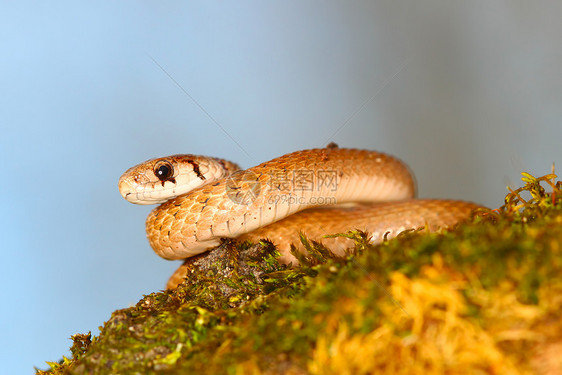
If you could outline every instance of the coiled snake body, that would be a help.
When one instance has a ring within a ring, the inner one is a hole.
[[[119,190],[125,199],[138,204],[162,203],[149,214],[146,223],[147,238],[155,252],[166,259],[185,259],[219,245],[221,238],[237,238],[256,241],[262,238],[270,238],[282,253],[281,262],[297,262],[289,251],[291,243],[299,245],[298,232],[302,231],[311,239],[319,240],[336,253],[341,253],[353,244],[346,238],[322,238],[323,235],[344,232],[351,229],[360,229],[371,234],[374,244],[395,236],[401,231],[423,227],[433,230],[442,227],[449,227],[468,217],[471,211],[481,206],[469,202],[449,200],[415,199],[415,182],[407,166],[398,159],[380,152],[342,148],[332,145],[322,149],[304,150],[288,154],[245,170],[240,170],[237,165],[221,159],[192,155],[177,155],[149,160],[126,171],[119,180]],[[180,268],[169,281],[168,288],[178,284],[185,275]]]

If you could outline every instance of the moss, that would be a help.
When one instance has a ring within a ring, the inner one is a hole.
[[[342,234],[355,240],[356,246],[346,258],[336,257],[327,249],[303,236],[301,241],[308,252],[307,256],[295,254],[303,265],[292,269],[278,264],[276,248],[267,240],[255,245],[227,242],[200,259],[178,290],[148,294],[133,307],[115,311],[93,339],[90,334],[73,336],[72,358],[49,364],[50,371],[37,370],[37,374],[143,373],[278,374],[369,374],[379,372],[400,374],[455,373],[521,374],[552,371],[562,365],[556,362],[562,352],[562,322],[559,312],[562,306],[562,188],[553,175],[536,178],[524,173],[525,187],[509,192],[504,206],[494,210],[481,210],[470,220],[449,231],[428,234],[424,229],[403,233],[397,238],[377,246],[370,245],[367,234],[356,231]]]

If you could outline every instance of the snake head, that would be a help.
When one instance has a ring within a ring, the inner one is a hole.
[[[147,160],[127,170],[119,179],[118,186],[120,193],[127,201],[137,204],[160,204],[178,196],[186,194],[197,188],[225,177],[239,168],[236,164],[220,159],[188,154],[181,154]]]

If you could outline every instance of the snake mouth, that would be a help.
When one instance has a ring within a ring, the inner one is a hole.
[[[138,204],[137,202],[138,198],[136,194],[133,192],[124,192],[126,193],[122,193],[123,198],[131,203]]]
[[[134,183],[129,180],[122,177],[119,181],[118,186],[119,191],[123,198],[129,202],[137,204],[138,198],[138,184]]]

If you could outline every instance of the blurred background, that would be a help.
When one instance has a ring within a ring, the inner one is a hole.
[[[465,2],[396,0],[346,2],[239,1],[225,4],[202,2],[92,2],[0,2],[0,152],[4,172],[0,218],[1,251],[0,356],[6,373],[29,373],[69,354],[70,335],[92,331],[93,335],[114,310],[134,304],[142,295],[160,290],[178,264],[157,258],[145,239],[144,220],[151,207],[134,206],[120,198],[116,183],[123,170],[148,158],[176,153],[191,153],[225,157],[248,167],[292,151],[323,146],[332,141],[342,146],[386,151],[406,161],[416,173],[421,197],[463,198],[496,207],[502,204],[507,185],[518,186],[521,170],[540,175],[550,172],[553,161],[562,167],[562,3],[486,0]]]

